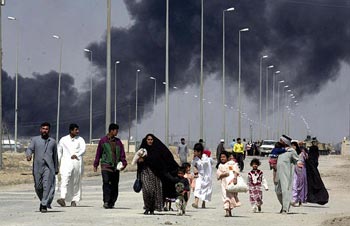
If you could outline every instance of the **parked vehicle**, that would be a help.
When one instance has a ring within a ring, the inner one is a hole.
[[[276,142],[278,141],[272,140],[263,140],[259,150],[260,151],[260,155],[262,156],[269,155],[274,147]]]

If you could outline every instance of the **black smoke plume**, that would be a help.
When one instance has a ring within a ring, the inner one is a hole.
[[[350,2],[343,0],[314,0],[305,2],[300,0],[242,0],[238,1],[222,0],[204,0],[204,78],[211,73],[217,73],[217,79],[221,79],[222,45],[222,11],[235,6],[235,11],[226,14],[226,78],[230,87],[238,78],[238,30],[249,26],[250,31],[242,34],[242,77],[243,89],[253,101],[259,96],[259,57],[265,54],[269,55],[268,60],[264,61],[264,70],[268,64],[274,64],[276,70],[281,70],[280,78],[286,80],[298,98],[302,99],[305,95],[317,94],[328,80],[335,80],[342,62],[349,63],[350,49]],[[129,112],[132,120],[135,116],[134,108],[135,98],[135,84],[136,70],[141,69],[139,90],[140,116],[151,110],[153,83],[148,76],[157,77],[157,93],[159,98],[164,93],[165,67],[165,1],[153,0],[124,0],[133,23],[129,28],[112,28],[112,78],[114,70],[114,62],[119,60],[118,75],[117,122],[121,124],[122,130],[127,128]],[[200,54],[200,0],[169,0],[170,4],[170,86],[184,87],[188,85],[199,84]],[[54,122],[56,117],[57,83],[57,72],[51,72],[45,75],[35,75],[31,78],[20,77],[20,83],[25,83],[29,86],[20,92],[20,122],[23,130],[44,120]],[[67,124],[74,120],[88,130],[89,92],[80,92],[73,86],[74,80],[70,75],[63,75],[64,89],[62,93],[61,133],[67,129]],[[104,39],[86,46],[94,52],[94,64],[98,70],[94,84],[94,134],[104,134],[106,56],[106,43]],[[4,93],[4,115],[6,123],[13,124],[14,80],[4,75]],[[112,7],[112,16],[118,11]]]

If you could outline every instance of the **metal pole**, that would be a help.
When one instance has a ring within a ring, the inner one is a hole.
[[[277,106],[278,109],[277,114],[277,130],[276,139],[280,134],[280,90],[279,86],[280,88],[280,83],[282,83],[282,81],[279,81],[278,86],[277,97],[278,95]]]
[[[203,117],[203,100],[204,96],[203,85],[204,87],[203,80],[203,31],[204,27],[203,25],[204,7],[204,0],[201,0],[201,50],[200,69],[200,99],[199,97],[200,105],[200,138],[204,139],[203,138],[204,133],[203,132],[203,122],[204,124]]]
[[[2,123],[2,19],[1,21],[2,15],[2,5],[0,5],[0,171],[3,167],[2,154],[2,136],[3,132]]]
[[[93,85],[92,76],[92,72],[91,70],[90,79],[90,110],[89,108],[90,113],[89,118],[90,119],[89,124],[89,140],[91,145],[92,141],[92,113],[93,107],[92,109],[93,103],[93,98],[92,100],[93,94],[93,87],[92,83]],[[91,58],[90,57],[91,66],[92,68],[92,52],[91,50],[91,54],[90,56]]]
[[[169,0],[166,0],[166,50],[165,69],[165,94],[165,99],[166,104],[165,108],[165,145],[168,146],[169,144]]]
[[[121,63],[119,62],[121,61],[116,61],[115,64],[115,76],[113,77],[115,77],[114,81],[115,79],[114,90],[114,122],[117,123],[116,117],[117,107],[116,109],[117,103],[117,64]]]
[[[92,87],[92,72],[91,70],[90,77],[90,98],[89,115],[89,139],[90,145],[92,142],[92,105],[93,107],[92,102],[93,104],[92,95],[93,94]],[[92,69],[92,54],[93,54],[91,50],[89,49],[84,49],[84,51],[90,53],[90,66]]]
[[[223,13],[223,27],[222,52],[222,91],[222,99],[223,117],[223,130],[222,134],[224,140],[225,139],[226,123],[225,103],[225,11],[227,10],[224,10]]]
[[[238,78],[238,137],[241,137],[241,92],[240,88],[241,84],[241,31],[239,31],[239,56],[238,61],[239,59],[238,65],[239,69]]]
[[[265,122],[266,128],[266,139],[268,139],[268,131],[269,133],[268,128],[268,68],[270,67],[267,67],[266,70],[266,104],[265,109],[266,107],[265,111],[266,109],[266,118]]]
[[[238,87],[238,137],[241,137],[241,116],[242,112],[241,99],[241,32],[249,31],[249,29],[248,28],[244,28],[239,30],[239,70]]]
[[[62,37],[61,37],[57,35],[53,35],[53,38],[61,40],[60,41],[60,58],[59,67],[58,82],[58,86],[57,109],[57,118],[56,123],[57,121],[56,134],[56,139],[58,142],[59,138],[59,134],[60,118],[60,102],[61,84],[61,72],[62,60],[62,56],[63,42]]]
[[[92,73],[91,71],[90,80],[90,110],[89,108],[90,112],[89,119],[90,119],[89,124],[89,139],[91,145],[92,142],[92,114],[93,98],[92,100],[93,94],[92,77]],[[90,56],[91,68],[92,66],[92,51],[90,51]]]
[[[135,152],[137,148],[138,131],[137,130],[138,124],[137,126],[138,122],[138,79],[140,70],[138,69],[137,68],[136,75],[136,96],[135,100],[136,98],[135,107],[135,115],[136,113],[135,119],[136,117],[135,122]]]
[[[222,52],[222,90],[222,101],[223,119],[223,127],[222,136],[224,140],[226,136],[226,119],[225,100],[225,12],[232,11],[235,9],[233,8],[228,8],[230,9],[223,10],[223,16],[222,14],[223,23],[223,27]]]
[[[268,57],[269,56],[265,55],[260,58],[260,77],[259,82],[260,80],[259,88],[260,86],[259,104],[259,139],[261,142],[262,136],[262,63],[263,59]]]
[[[17,144],[18,136],[17,138],[18,132],[18,67],[19,49],[19,23],[17,18],[15,17],[10,17],[9,15],[8,19],[16,22],[16,62],[15,82],[15,120],[15,124],[14,141],[15,139],[14,151],[17,152]]]
[[[154,80],[154,94],[153,103],[154,111],[153,109],[154,113],[154,118],[153,131],[153,135],[154,133],[154,128],[156,124],[157,117],[156,116],[156,109],[155,111],[156,107],[156,78],[151,76],[150,79],[153,80]]]
[[[107,0],[107,53],[106,60],[107,58],[106,69],[107,73],[106,78],[106,108],[105,127],[106,131],[108,131],[108,128],[111,121],[111,0]]]

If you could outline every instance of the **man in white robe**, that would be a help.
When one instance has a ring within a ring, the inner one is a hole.
[[[81,183],[83,172],[83,155],[86,149],[86,145],[84,139],[79,136],[79,126],[76,124],[70,124],[69,129],[69,134],[61,138],[58,145],[58,157],[60,164],[61,185],[60,188],[60,199],[57,200],[58,204],[63,207],[66,206],[66,202],[70,202],[72,207],[75,207],[81,199]]]
[[[290,147],[291,145],[291,138],[287,137],[286,135],[282,135],[280,139],[280,143],[282,143],[285,147],[286,151],[278,156],[277,166],[277,170],[276,179],[277,183],[275,187],[275,191],[278,199],[282,207],[281,208],[280,213],[284,214],[288,213],[291,204],[292,198],[292,189],[293,181],[294,165],[298,163],[298,165],[302,166],[302,162],[299,162],[299,157],[294,149]]]
[[[212,191],[212,168],[213,160],[208,155],[204,154],[203,153],[204,149],[202,144],[201,143],[197,143],[194,147],[194,159],[192,163],[192,164],[198,171],[198,177],[196,180],[194,191],[195,200],[193,204],[192,203],[192,207],[197,208],[198,208],[198,203],[200,198],[202,201],[202,208],[205,208],[205,202],[211,201]]]

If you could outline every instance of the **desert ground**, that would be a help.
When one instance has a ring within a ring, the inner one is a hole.
[[[206,209],[194,209],[190,206],[193,201],[193,194],[190,199],[185,216],[176,216],[176,211],[164,212],[156,212],[156,216],[143,215],[143,208],[142,193],[133,192],[132,185],[136,175],[134,166],[129,165],[121,175],[118,201],[114,209],[102,209],[102,182],[100,174],[92,172],[92,163],[96,147],[89,147],[84,158],[85,164],[85,172],[83,182],[83,199],[76,208],[70,207],[61,207],[54,201],[52,210],[45,214],[38,211],[39,203],[34,191],[33,180],[31,173],[31,162],[25,161],[24,153],[4,153],[4,169],[0,171],[0,225],[10,226],[15,225],[126,225],[218,225],[226,225],[230,224],[241,225],[258,225],[262,226],[279,225],[286,226],[290,225],[339,226],[350,225],[350,211],[349,207],[350,193],[350,157],[337,155],[321,156],[319,170],[330,195],[329,203],[323,206],[315,204],[306,204],[300,207],[291,207],[291,213],[286,215],[279,214],[280,207],[275,194],[272,179],[272,173],[269,169],[267,157],[259,157],[262,162],[261,167],[268,181],[269,191],[264,191],[264,202],[261,213],[252,213],[247,193],[240,193],[239,197],[243,205],[233,210],[233,217],[225,218],[221,199],[219,183],[216,179],[215,169],[213,175],[213,192],[212,201],[208,203]],[[249,168],[249,164],[252,157],[248,156],[245,161],[245,169],[242,174],[246,179]],[[126,156],[130,163],[134,154],[130,153]],[[55,200],[60,196],[56,193]],[[172,148],[173,154],[176,149]]]

